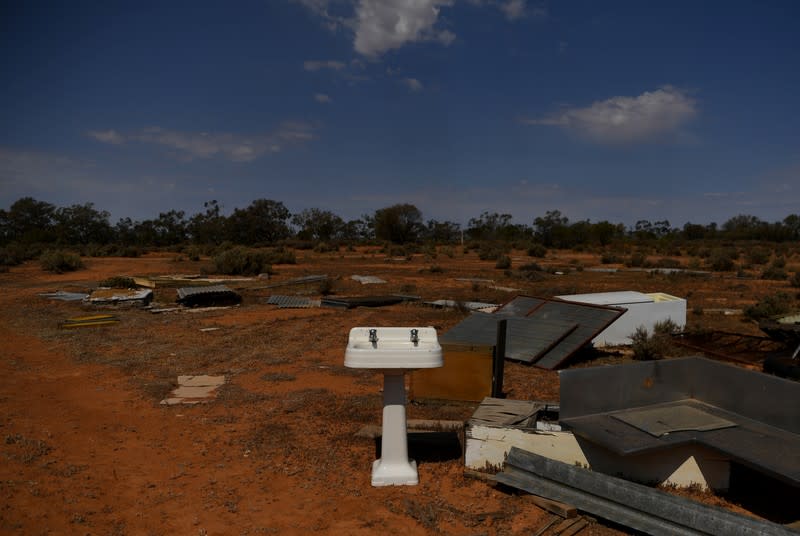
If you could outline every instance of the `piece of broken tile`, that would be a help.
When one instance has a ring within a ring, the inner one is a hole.
[[[216,390],[217,386],[189,386],[181,385],[172,392],[172,397],[189,398],[206,398],[212,396],[213,392]]]
[[[178,376],[178,382],[179,386],[212,386],[216,387],[225,383],[225,376],[195,375],[185,375],[183,376]]]

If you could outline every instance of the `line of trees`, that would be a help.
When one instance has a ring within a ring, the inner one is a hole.
[[[640,220],[632,227],[606,221],[594,222],[583,220],[572,222],[557,209],[531,219],[531,225],[512,223],[512,215],[486,212],[470,220],[465,229],[457,222],[432,220],[424,221],[420,210],[412,204],[397,204],[376,210],[373,214],[347,221],[330,211],[317,208],[306,209],[293,214],[278,200],[258,199],[226,216],[216,200],[205,202],[201,211],[188,217],[184,211],[172,210],[158,214],[158,218],[136,221],[125,217],[112,225],[108,211],[96,209],[93,203],[60,207],[28,197],[16,201],[6,210],[0,208],[0,246],[33,244],[65,246],[108,245],[145,247],[166,247],[190,244],[203,245],[218,245],[226,242],[250,246],[274,245],[291,240],[309,243],[362,243],[376,240],[401,244],[428,242],[451,244],[462,241],[479,242],[503,242],[525,247],[538,243],[547,248],[574,248],[578,246],[602,246],[627,241],[749,240],[775,242],[796,241],[800,239],[800,214],[791,214],[779,222],[768,223],[752,215],[737,215],[719,226],[715,222],[707,225],[687,223],[680,228],[672,227],[669,221]]]

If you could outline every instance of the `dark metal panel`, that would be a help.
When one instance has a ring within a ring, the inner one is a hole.
[[[577,467],[513,447],[509,453],[504,471],[496,475],[497,481],[549,498],[569,503],[580,509],[629,527],[655,535],[696,534],[723,534],[733,536],[749,536],[772,535],[789,536],[796,533],[778,524],[746,517],[717,507],[709,506],[622,479]]]
[[[698,357],[689,357],[610,366],[560,371],[561,409],[562,420],[585,415],[603,413],[688,399],[696,399],[718,408],[795,433],[800,432],[800,383]]]
[[[527,318],[539,320],[547,320],[558,319],[562,322],[578,325],[578,327],[537,361],[534,365],[548,369],[553,369],[559,366],[583,346],[590,343],[595,337],[624,313],[624,309],[602,306],[572,303],[563,301],[552,300],[543,304],[530,313]]]
[[[570,333],[575,330],[575,324],[558,318],[546,319],[548,320],[511,317],[504,317],[491,314],[475,312],[440,337],[441,342],[449,343],[495,345],[497,340],[497,323],[504,319],[508,320],[505,358],[526,362],[534,362],[544,353]]]
[[[560,371],[561,418],[563,419],[670,402],[692,398],[694,393],[692,377],[697,372],[692,369],[690,358],[650,361],[614,366],[581,368]]]
[[[540,298],[519,295],[512,299],[500,307],[494,314],[509,317],[524,317],[532,310],[546,301],[545,299]]]

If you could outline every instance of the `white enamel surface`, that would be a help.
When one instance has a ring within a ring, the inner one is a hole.
[[[356,327],[351,329],[345,354],[345,366],[352,368],[387,369],[403,369],[434,368],[443,366],[442,350],[435,329],[431,327]],[[370,340],[370,329],[376,329],[377,340],[374,344]],[[411,332],[413,328],[417,330],[418,341],[415,345],[411,339]]]

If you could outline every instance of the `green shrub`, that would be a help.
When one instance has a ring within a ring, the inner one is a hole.
[[[681,268],[680,262],[674,259],[668,257],[664,257],[657,260],[655,264],[656,267],[663,268],[676,269]]]
[[[610,252],[604,252],[601,256],[601,264],[613,264],[620,263],[620,258],[616,255]]]
[[[639,326],[631,336],[632,341],[633,359],[638,360],[657,360],[667,356],[672,349],[671,335],[679,331],[678,327],[672,320],[668,319],[656,323],[653,328],[653,335],[649,334],[648,330],[643,326]]]
[[[543,271],[543,268],[538,264],[534,262],[530,263],[529,263],[519,266],[518,270],[522,271],[534,271],[539,272]]]
[[[780,292],[772,295],[764,297],[755,304],[745,308],[744,313],[746,317],[756,321],[762,320],[771,317],[789,313],[793,310],[793,303],[792,298],[786,293]]]
[[[444,269],[440,266],[436,264],[432,264],[428,269],[428,272],[433,273],[443,273]]]
[[[133,288],[137,286],[133,279],[129,277],[123,276],[115,276],[100,282],[99,285],[104,287],[119,288]]]
[[[495,265],[495,269],[510,269],[512,264],[511,258],[507,255],[503,255],[499,257]]]
[[[767,263],[770,257],[770,253],[767,249],[763,248],[756,247],[749,250],[748,251],[746,256],[749,263],[757,265],[762,265]]]
[[[788,276],[787,272],[781,267],[779,267],[773,264],[763,271],[760,277],[765,280],[786,280]]]
[[[455,249],[451,246],[445,246],[441,248],[440,252],[444,255],[451,259],[454,258],[455,254]]]
[[[713,251],[709,257],[708,263],[710,268],[714,271],[732,271],[734,268],[734,260],[738,257],[731,250],[719,249]]]
[[[270,250],[267,256],[267,263],[274,264],[296,264],[296,257],[293,251],[287,249],[281,246]]]
[[[85,267],[79,255],[73,252],[58,250],[49,250],[42,253],[39,260],[42,268],[46,271],[61,273],[78,270]]]
[[[547,250],[545,246],[541,244],[534,244],[528,248],[527,253],[529,256],[537,258],[543,258],[547,255]]]
[[[631,267],[644,267],[648,266],[646,254],[638,251],[631,254],[629,260],[626,264]]]
[[[796,288],[800,288],[800,272],[795,272],[793,276],[790,278],[789,282],[791,286]]]
[[[265,252],[260,250],[247,248],[242,246],[237,246],[220,253],[216,255],[213,259],[214,266],[216,273],[228,275],[257,275],[261,273],[272,273],[272,269],[269,263],[270,256]]]

